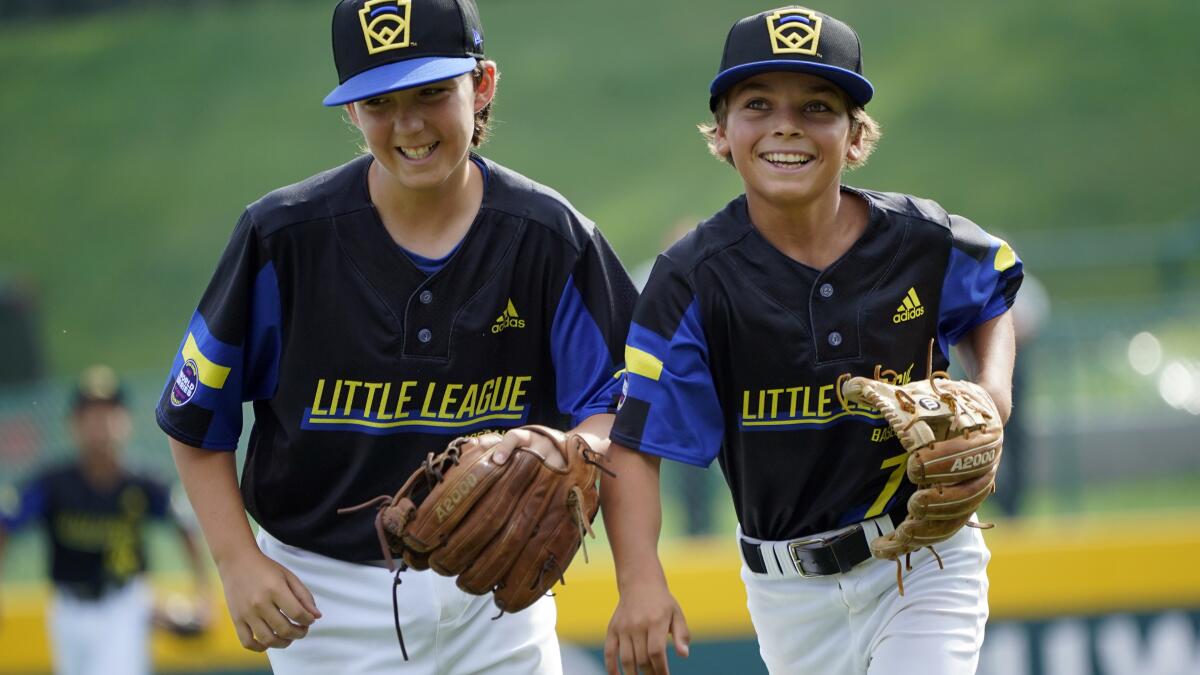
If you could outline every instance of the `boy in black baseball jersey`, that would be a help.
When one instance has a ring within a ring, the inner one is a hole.
[[[582,432],[602,449],[619,393],[622,351],[635,295],[631,282],[598,229],[557,193],[472,152],[483,138],[497,79],[496,65],[483,57],[484,32],[473,0],[342,0],[333,13],[333,48],[340,84],[324,101],[343,108],[360,131],[370,153],[295,185],[272,192],[247,208],[188,329],[157,411],[218,566],[238,636],[247,649],[270,650],[272,668],[280,673],[561,673],[552,598],[496,621],[491,597],[468,595],[434,572],[404,572],[394,618],[392,575],[383,564],[371,511],[340,517],[335,511],[393,491],[427,455],[456,437],[498,430],[545,454],[550,442],[517,427],[540,424]],[[239,492],[233,454],[240,437],[243,401],[253,401],[254,418]],[[256,546],[243,507],[261,527]],[[404,628],[399,645],[394,621]]]
[[[789,6],[744,18],[733,25],[710,93],[714,124],[702,127],[713,153],[736,167],[746,191],[660,256],[638,303],[626,348],[627,391],[612,432],[611,462],[620,479],[602,485],[603,510],[615,557],[621,598],[609,628],[605,652],[609,672],[666,672],[665,642],[670,632],[681,655],[687,652],[688,629],[655,553],[659,527],[658,467],[661,457],[703,466],[717,458],[733,494],[748,602],[763,658],[772,673],[974,673],[987,615],[987,550],[977,529],[964,528],[939,547],[944,571],[927,548],[913,555],[900,595],[893,562],[872,559],[867,543],[902,522],[913,486],[904,476],[905,451],[876,410],[838,403],[838,376],[893,371],[899,381],[925,378],[927,348],[934,339],[933,368],[946,369],[950,346],[959,345],[969,373],[994,399],[1003,419],[1008,415],[1014,352],[1010,308],[1022,277],[1021,264],[1007,244],[928,200],[843,186],[842,172],[865,161],[880,133],[864,109],[874,90],[862,74],[859,40],[850,27],[824,13]]]
[[[76,459],[41,470],[21,487],[15,510],[0,513],[0,562],[3,558],[6,531],[16,531],[30,524],[41,524],[45,531],[53,592],[49,608],[49,625],[55,672],[64,675],[124,673],[135,675],[151,673],[150,634],[153,601],[144,577],[147,567],[145,532],[152,519],[174,524],[194,576],[200,624],[207,620],[208,577],[194,531],[177,518],[170,507],[169,488],[160,481],[128,469],[123,454],[133,430],[123,386],[112,368],[99,365],[83,370],[72,396],[68,423],[79,454]]]

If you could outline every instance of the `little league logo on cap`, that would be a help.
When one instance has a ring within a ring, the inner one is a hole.
[[[767,14],[766,19],[774,53],[792,53],[812,55],[817,54],[820,34],[821,17],[810,10],[799,8],[786,8]]]
[[[873,97],[873,85],[863,76],[860,43],[855,31],[843,22],[824,13],[798,6],[789,6],[756,14],[737,21],[729,31],[718,73],[710,87],[710,109],[714,110],[721,96],[737,83],[761,73],[776,71],[802,72],[825,78],[843,89],[857,105],[865,105]]]
[[[358,13],[369,55],[386,50],[408,48],[411,0],[369,0]]]
[[[483,29],[474,0],[341,0],[335,8],[332,23],[332,42],[339,84],[323,101],[326,106],[336,106],[459,76],[472,71],[478,59],[483,57]]]

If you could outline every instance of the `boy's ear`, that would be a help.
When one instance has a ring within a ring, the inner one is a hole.
[[[353,102],[344,104],[344,107],[352,123],[361,130],[361,126],[359,122],[357,112]]]
[[[728,139],[725,133],[723,124],[717,123],[714,130],[712,144],[713,148],[719,156],[730,158],[731,153]]]
[[[478,112],[490,104],[495,96],[499,75],[494,61],[484,60],[479,63],[481,74],[477,82],[474,82],[474,111]]]
[[[863,135],[864,127],[861,123],[851,120],[850,141],[847,149],[846,156],[847,161],[852,163],[861,160],[863,155],[864,150]]]

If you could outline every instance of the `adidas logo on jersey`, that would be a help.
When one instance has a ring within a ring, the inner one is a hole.
[[[515,307],[510,297],[504,311],[495,321],[490,329],[493,334],[498,333],[508,328],[524,328],[526,324],[525,320],[521,319],[518,315]]]
[[[892,318],[893,322],[897,324],[917,318],[923,315],[925,311],[915,291],[915,287],[910,287],[901,305],[897,308],[896,313]]]

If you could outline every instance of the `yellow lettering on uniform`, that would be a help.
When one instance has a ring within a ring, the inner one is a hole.
[[[389,420],[393,418],[393,416],[385,413],[386,405],[389,396],[391,383],[389,382],[383,384],[383,390],[381,394],[380,400],[377,413],[377,418],[380,420]]]
[[[514,380],[514,384],[508,408],[509,411],[515,412],[519,412],[522,408],[518,400],[526,394],[522,386],[532,380],[531,376],[517,376]]]
[[[349,416],[351,412],[354,399],[355,390],[364,383],[360,381],[351,381],[347,380],[345,384],[348,390],[346,396],[347,396],[343,414],[345,416]]]
[[[832,392],[835,385],[824,385],[819,388],[819,396],[818,415],[823,418],[829,414],[829,404],[832,403]]]
[[[796,418],[796,395],[800,393],[800,389],[804,389],[804,387],[789,387],[784,391],[792,395],[792,400],[791,404],[787,406],[787,415],[788,419]]]
[[[418,383],[414,380],[409,380],[401,382],[400,390],[398,394],[397,403],[395,410],[395,419],[407,418],[409,414],[405,409],[406,404],[413,399],[408,393],[409,389]]]
[[[487,411],[491,401],[492,390],[494,386],[494,380],[488,380],[482,385],[479,400],[475,410],[475,415],[482,415]]]
[[[328,411],[320,407],[320,401],[323,391],[325,381],[323,378],[318,380],[311,411],[313,415],[324,415],[328,414]]]
[[[468,388],[462,400],[459,411],[455,418],[462,418],[474,415],[474,408],[478,394],[479,384],[471,384]]]
[[[503,392],[493,398],[491,407],[490,409],[495,412],[503,411],[506,404],[512,388],[512,382],[513,378],[511,376],[497,377],[496,393],[500,393],[500,386],[501,380],[504,387]]]
[[[429,382],[427,388],[427,392],[421,410],[420,414],[422,418],[432,418],[436,415],[434,413],[430,408],[430,403],[432,402],[434,393],[437,387],[436,382]]]
[[[383,386],[383,383],[373,382],[364,382],[363,386],[367,389],[367,396],[363,407],[364,413],[364,417],[371,417],[371,409],[374,397],[376,391]]]
[[[331,414],[337,409],[340,398],[341,387],[342,385],[342,380],[336,380],[331,402],[330,403],[329,410]]]
[[[757,413],[760,418],[765,418],[765,390],[758,390],[758,404]]]
[[[783,392],[783,389],[772,389],[766,391],[771,397],[771,409],[770,416],[773,420],[778,418],[778,400],[779,394]]]
[[[815,412],[811,408],[811,387],[803,387],[803,394],[804,392],[802,407],[802,413],[804,417],[811,417],[815,416]]]
[[[455,416],[447,411],[449,406],[458,400],[453,395],[454,392],[462,388],[462,384],[449,384],[446,387],[442,397],[442,403],[439,410],[438,417],[445,419],[451,419]]]
[[[754,420],[758,418],[751,414],[749,410],[750,392],[749,390],[744,390],[743,395],[743,407],[742,420]]]

